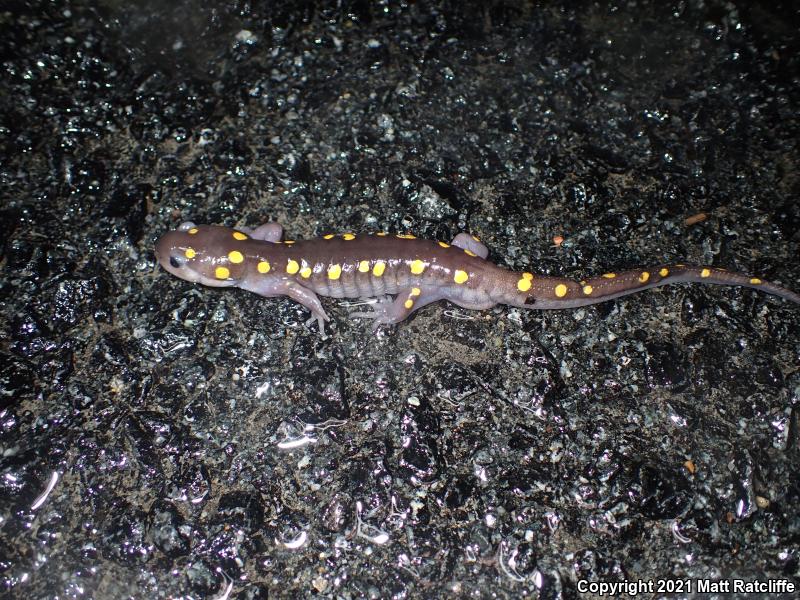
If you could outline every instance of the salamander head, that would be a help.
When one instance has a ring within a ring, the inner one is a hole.
[[[243,241],[248,239],[247,234],[231,229],[217,226],[199,225],[186,221],[177,230],[166,233],[157,242],[155,248],[155,256],[160,265],[173,275],[185,280],[215,287],[229,287],[237,285],[245,273],[245,266]]]

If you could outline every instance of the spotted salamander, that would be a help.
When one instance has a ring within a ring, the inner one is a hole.
[[[155,249],[156,259],[166,270],[180,278],[214,287],[238,287],[266,297],[287,296],[308,308],[316,319],[322,332],[329,318],[318,299],[318,295],[340,298],[397,296],[393,301],[386,300],[373,305],[373,312],[356,312],[350,316],[374,319],[375,326],[398,323],[423,306],[444,299],[467,309],[486,309],[501,303],[527,309],[557,309],[587,306],[669,283],[690,282],[751,287],[800,304],[800,295],[770,282],[715,267],[672,264],[607,274],[580,281],[507,270],[486,260],[489,249],[475,237],[461,232],[451,243],[418,239],[411,235],[379,233],[364,235],[347,233],[303,241],[281,240],[284,231],[278,223],[269,223],[252,230],[242,227],[235,229],[187,222],[158,240]]]

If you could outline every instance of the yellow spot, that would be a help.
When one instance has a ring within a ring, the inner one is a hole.
[[[454,274],[454,281],[459,284],[461,284],[465,283],[468,279],[468,275],[465,271],[461,270],[456,270]]]
[[[639,283],[644,283],[648,281],[650,277],[650,273],[646,271],[643,271],[638,278]]]
[[[519,279],[517,283],[517,287],[519,291],[524,292],[529,291],[532,286],[531,280],[523,277],[523,278]]]
[[[248,239],[247,235],[239,231],[234,231],[232,235],[234,239],[241,241],[244,240]]]
[[[616,274],[614,273],[607,273],[602,275],[603,278],[612,279],[616,277]]]
[[[269,262],[267,261],[260,261],[257,266],[257,269],[259,273],[265,274],[269,272],[271,267]]]
[[[374,235],[376,235],[382,237],[384,237],[388,235],[386,232],[379,232]]]
[[[187,231],[188,234],[193,235],[199,232],[198,228],[194,227],[196,228],[192,228]]]
[[[189,247],[190,248],[186,248],[185,253],[186,258],[192,259],[196,256],[196,252],[193,248]]]
[[[472,237],[474,241],[479,242],[481,241],[478,236],[473,235],[470,237]]]
[[[412,297],[420,296],[421,292],[420,288],[415,287],[411,289],[410,296]]]
[[[444,242],[440,241],[437,243],[443,248],[449,248],[450,246],[450,245]]]
[[[706,268],[702,269],[700,274],[702,278],[706,278],[710,276],[712,274],[711,273],[710,269]]]
[[[758,278],[751,278],[750,280],[750,284],[757,285],[758,285],[762,284],[762,280]]]
[[[359,272],[363,273],[367,273],[370,269],[369,265],[369,261],[365,260],[361,260],[358,267]]]
[[[333,234],[325,234],[322,239],[329,240],[335,237],[335,235]]]
[[[586,295],[591,295],[593,292],[593,287],[590,285],[585,285],[583,288],[583,293]]]
[[[523,272],[522,274],[522,278],[530,281],[534,278],[533,274],[532,274],[528,272]]]
[[[475,253],[467,249],[465,249],[464,252],[468,255],[473,257],[477,256]]]
[[[284,244],[289,245],[291,245],[295,243],[295,241],[291,240],[288,240],[284,241]]]
[[[413,274],[418,275],[423,273],[425,269],[425,263],[421,260],[417,259],[411,262],[410,269]]]
[[[287,263],[286,272],[290,274],[295,274],[299,271],[300,267],[297,261],[290,259],[289,259]]]
[[[666,268],[662,268],[661,270],[660,268],[659,274],[661,277],[665,277],[669,274],[669,270]]]
[[[396,237],[400,239],[415,239],[417,238],[413,235],[409,234],[397,234]]]
[[[228,258],[233,264],[238,264],[244,261],[244,257],[242,253],[238,250],[234,250],[228,253]]]
[[[336,280],[340,278],[342,271],[341,266],[337,264],[333,264],[328,267],[328,275],[329,279]]]
[[[230,272],[228,268],[223,266],[218,266],[215,270],[215,277],[219,279],[226,279],[230,277]]]
[[[306,266],[301,269],[299,273],[303,278],[309,278],[312,273],[312,269],[310,267]]]
[[[350,233],[343,234],[343,239],[347,241],[353,240],[356,236],[354,234]]]
[[[378,277],[382,276],[384,272],[386,267],[386,263],[381,261],[377,261],[379,262],[376,262],[373,268],[373,275]]]
[[[404,303],[404,305],[406,309],[410,309],[412,308],[414,303],[413,300],[409,299],[407,299]]]
[[[556,296],[560,298],[563,297],[567,294],[568,290],[567,286],[564,283],[556,285],[556,286],[554,290]]]

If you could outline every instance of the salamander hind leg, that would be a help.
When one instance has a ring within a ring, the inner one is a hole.
[[[451,241],[452,245],[462,249],[467,252],[484,259],[488,256],[489,248],[485,245],[476,237],[466,233],[460,233]]]
[[[348,315],[352,318],[374,319],[373,331],[377,330],[381,325],[394,324],[401,322],[416,310],[426,305],[439,300],[445,297],[437,290],[426,290],[416,287],[411,287],[400,292],[394,299],[382,300],[372,305],[373,312],[358,312]]]

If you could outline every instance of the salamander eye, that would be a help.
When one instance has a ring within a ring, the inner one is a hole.
[[[170,255],[169,262],[172,267],[178,269],[182,267],[183,265],[183,261],[178,257],[174,255]]]

